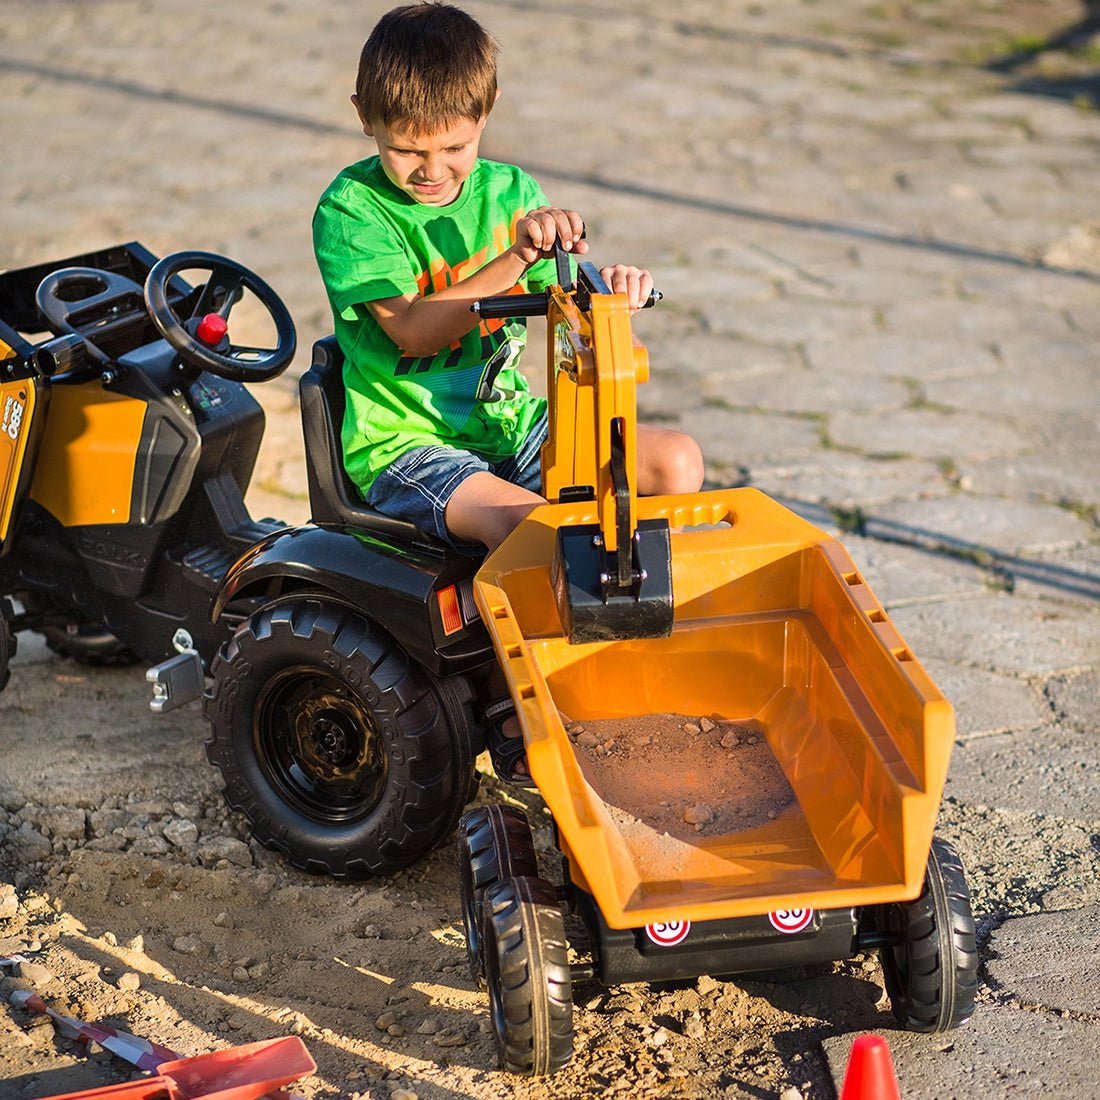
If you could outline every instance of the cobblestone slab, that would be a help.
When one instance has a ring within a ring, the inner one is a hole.
[[[1041,728],[965,740],[955,747],[945,793],[961,801],[1020,811],[1028,810],[1053,816],[1067,815],[1078,819],[1100,821],[1100,733],[1071,736],[1047,724]]]
[[[1032,554],[1087,545],[1094,536],[1095,524],[1072,511],[1052,504],[954,493],[930,499],[898,502],[875,507],[868,525],[869,534],[881,529],[885,533],[910,532],[913,541],[950,548],[964,554]]]
[[[1020,730],[1033,730],[1051,720],[1051,708],[1037,685],[1015,676],[927,657],[922,663],[956,711],[957,734],[960,741]],[[959,748],[955,750],[949,775],[949,783],[961,778],[967,759]]]
[[[993,932],[990,938],[991,957],[985,968],[998,993],[1009,995],[1022,1004],[1067,1013],[1100,1017],[1100,984],[1097,980],[1095,955],[1100,925],[1100,906],[1010,919]]]
[[[916,654],[926,659],[932,657],[977,667],[1036,677],[1088,668],[1100,662],[1100,606],[1083,607],[1052,601],[1023,599],[1005,594],[992,593],[981,598],[899,608],[891,616]]]
[[[899,1032],[882,1032],[888,1041],[901,1092],[907,1100],[972,1100],[976,1097],[1084,1097],[1090,1094],[1096,1080],[1095,1051],[1100,1039],[1100,1023],[1063,1018],[1021,1009],[983,1004],[966,1027],[940,1035],[915,1035]],[[855,1033],[827,1038],[822,1044],[839,1091]]]

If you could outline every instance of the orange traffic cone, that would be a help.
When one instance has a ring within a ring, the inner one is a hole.
[[[840,1100],[900,1100],[900,1094],[889,1048],[885,1039],[877,1035],[867,1034],[857,1037],[853,1043],[845,1076]]]

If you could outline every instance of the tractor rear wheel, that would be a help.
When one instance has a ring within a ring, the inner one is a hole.
[[[438,679],[411,659],[388,634],[352,609],[318,597],[298,596],[263,607],[244,622],[212,661],[213,686],[203,706],[212,731],[206,743],[207,757],[223,774],[227,802],[248,817],[256,840],[283,853],[294,866],[343,878],[390,874],[426,854],[454,829],[463,808],[477,790],[469,722],[469,689],[464,679]]]

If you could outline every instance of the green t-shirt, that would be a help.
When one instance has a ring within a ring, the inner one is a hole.
[[[515,454],[546,404],[532,395],[516,364],[526,343],[526,322],[521,319],[484,320],[456,344],[424,359],[406,356],[364,306],[370,301],[413,293],[428,295],[472,273],[511,246],[516,220],[547,201],[538,183],[517,167],[479,159],[456,200],[443,208],[420,204],[390,183],[376,155],[346,168],[322,194],[313,220],[314,250],[333,311],[336,337],[345,357],[344,378],[348,401],[341,435],[346,469],[364,496],[379,473],[405,451],[422,445],[443,444],[475,452],[494,462]],[[520,287],[536,291],[555,281],[554,263],[542,260],[529,269]]]

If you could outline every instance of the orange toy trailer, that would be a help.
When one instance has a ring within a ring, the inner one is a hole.
[[[611,294],[593,266],[582,262],[575,287],[561,258],[558,283],[543,295],[482,300],[482,314],[546,313],[548,320],[548,387],[551,431],[543,453],[544,505],[536,509],[480,568],[474,592],[520,717],[530,772],[553,817],[566,871],[561,892],[539,877],[527,818],[513,806],[479,806],[462,817],[457,845],[471,970],[487,986],[502,1065],[515,1073],[542,1074],[561,1068],[571,1057],[571,980],[594,975],[607,984],[737,973],[846,958],[878,948],[894,1013],[909,1030],[940,1031],[963,1024],[973,1011],[977,964],[974,924],[963,869],[949,845],[932,837],[954,735],[953,711],[899,635],[843,547],[833,538],[754,489],[722,490],[675,497],[638,498],[634,485],[635,386],[649,374],[646,350],[632,335],[625,296]],[[591,960],[570,962],[561,902],[583,917]]]

